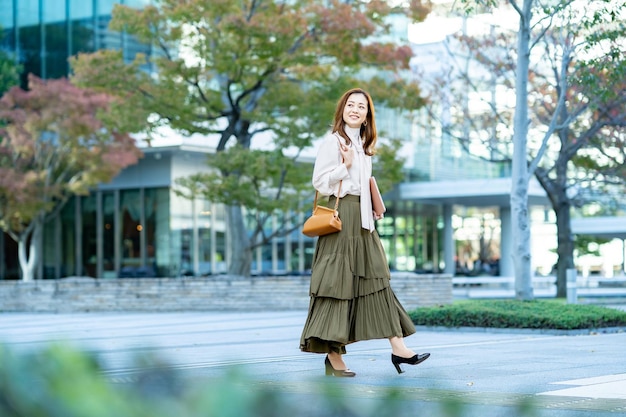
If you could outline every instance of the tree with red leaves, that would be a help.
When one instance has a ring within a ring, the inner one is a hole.
[[[57,213],[72,195],[87,195],[94,185],[108,182],[124,168],[137,162],[141,153],[130,136],[117,128],[114,120],[107,115],[112,97],[75,86],[65,79],[45,81],[30,75],[28,92],[14,86],[0,100],[0,227],[18,243],[18,254],[23,280],[28,281],[34,279],[34,272],[41,259],[39,250],[43,227],[47,216]]]

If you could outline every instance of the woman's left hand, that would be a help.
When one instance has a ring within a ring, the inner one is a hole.
[[[384,214],[380,214],[379,216],[376,212],[373,212],[374,221],[375,220],[379,220],[383,218],[384,218]]]

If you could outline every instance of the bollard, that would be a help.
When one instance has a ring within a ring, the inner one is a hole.
[[[567,285],[567,304],[577,304],[577,273],[576,269],[566,269]]]

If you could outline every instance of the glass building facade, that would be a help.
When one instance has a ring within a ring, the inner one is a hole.
[[[203,200],[189,201],[178,196],[171,190],[174,178],[207,168],[203,151],[187,151],[183,147],[168,150],[150,149],[139,163],[124,170],[112,183],[101,185],[88,196],[78,196],[71,199],[57,216],[46,223],[41,246],[43,260],[35,276],[43,280],[73,276],[87,276],[104,279],[121,277],[207,275],[224,273],[230,256],[224,206]],[[23,67],[21,82],[24,88],[29,72],[45,79],[67,76],[69,71],[68,58],[78,53],[106,49],[122,50],[125,58],[132,60],[139,51],[149,57],[153,54],[152,47],[137,42],[126,34],[112,31],[108,28],[113,7],[117,3],[140,8],[152,2],[147,0],[0,0],[0,48],[13,56]],[[388,211],[385,218],[377,224],[392,269],[404,271],[439,272],[443,269],[442,240],[442,207],[391,197],[386,202]],[[292,274],[305,273],[310,269],[315,240],[305,237],[297,230],[256,249],[253,255],[252,274]],[[0,279],[20,279],[16,243],[9,237],[0,233]],[[379,114],[381,132],[392,132],[417,142],[414,125],[405,118],[381,108]],[[416,157],[407,168],[412,171],[424,170],[424,162]],[[432,152],[421,152],[419,144],[414,147],[415,155],[432,155]]]
[[[0,0],[0,48],[14,58],[23,68],[20,80],[21,87],[26,87],[28,74],[33,74],[45,79],[65,77],[70,71],[68,58],[82,52],[92,52],[99,49],[116,49],[124,51],[124,56],[131,60],[138,51],[150,56],[152,52],[150,45],[141,44],[123,33],[111,31],[108,27],[113,7],[117,3],[139,8],[149,4],[151,0]],[[138,208],[136,200],[138,192],[150,202],[162,197],[163,191],[141,189],[103,193],[99,192],[87,197],[75,198],[66,205],[59,217],[46,225],[43,246],[43,265],[37,276],[46,278],[74,275],[107,276],[116,265],[110,263],[119,247],[111,242],[116,230],[110,228],[114,223],[126,241],[138,240],[137,230],[131,231],[131,224],[140,213],[146,217],[146,235],[154,235],[155,214],[146,207]],[[5,235],[0,235],[0,279],[19,279],[19,269],[16,244]],[[134,260],[145,257],[141,264],[149,264],[148,258],[149,248],[144,245],[147,254],[131,253]],[[122,263],[118,256],[117,271],[121,270]]]
[[[3,34],[0,44],[0,48],[7,50],[15,56],[16,61],[23,65],[22,85],[25,85],[27,74],[31,73],[45,79],[67,76],[69,69],[68,58],[82,52],[92,52],[99,49],[121,49],[129,60],[139,51],[149,56],[152,52],[150,46],[136,42],[130,37],[122,33],[109,30],[108,26],[114,4],[119,3],[139,8],[149,4],[151,0],[124,0],[120,1],[106,0],[0,0],[0,28]]]
[[[172,179],[189,170],[189,160],[197,160],[203,154],[176,150],[171,152],[150,152],[135,166],[128,168],[110,184],[103,185],[88,196],[73,197],[64,207],[60,214],[46,223],[41,249],[43,260],[36,277],[46,279],[74,276],[87,276],[99,278],[204,275],[224,273],[229,256],[227,241],[228,237],[224,207],[204,200],[192,201],[183,199],[171,191]],[[112,31],[108,28],[113,7],[117,3],[139,8],[152,3],[148,0],[0,0],[0,48],[10,53],[23,68],[21,84],[26,87],[27,74],[32,73],[45,79],[67,76],[70,69],[68,58],[79,53],[105,49],[123,50],[124,57],[131,61],[138,52],[151,57],[152,47],[137,42],[126,34]],[[428,269],[430,265],[437,265],[437,213],[429,209],[427,217],[419,216],[418,203],[388,201],[388,216],[380,226],[381,237],[389,255],[391,268],[405,270]],[[302,236],[297,229],[289,235],[275,239],[269,244],[254,250],[252,274],[304,273],[310,269],[315,240]],[[0,279],[20,279],[16,243],[6,235],[0,235]],[[205,163],[196,163],[196,170],[206,169]],[[408,132],[407,126],[389,126],[389,130],[402,128]]]
[[[41,273],[43,278],[58,278],[66,276],[88,276],[98,278],[136,277],[166,277],[220,273],[225,271],[223,262],[225,249],[224,211],[216,206],[204,201],[191,201],[180,199],[170,192],[169,187],[143,188],[99,190],[86,197],[76,197],[65,206],[62,215],[48,223],[44,235],[44,260]]]
[[[76,196],[69,200],[58,215],[46,222],[41,245],[42,261],[36,277],[42,279],[54,279],[72,276],[86,276],[99,278],[206,276],[225,273],[230,255],[228,244],[229,234],[224,206],[204,199],[188,200],[176,194],[172,188],[173,179],[209,169],[206,163],[206,151],[186,150],[183,145],[166,148],[147,148],[138,164],[128,167],[109,184],[102,184],[88,196]],[[414,202],[389,199],[387,215],[377,226],[392,269],[397,270],[429,272],[438,272],[441,258],[440,217],[439,208]],[[258,275],[304,274],[310,270],[316,240],[303,236],[297,228],[292,232],[256,249],[253,254],[252,273]],[[0,279],[20,279],[16,243],[6,235],[0,235]],[[281,214],[277,212],[275,219],[265,227],[277,227]],[[254,213],[248,212],[250,219],[255,218]],[[307,213],[299,213],[302,221]]]
[[[43,279],[82,276],[105,278],[154,276],[169,277],[225,273],[229,257],[228,232],[224,207],[206,200],[189,201],[178,196],[171,188],[175,178],[208,169],[204,150],[188,150],[182,145],[168,149],[146,149],[144,158],[136,165],[127,168],[110,184],[103,184],[89,195],[72,198],[57,216],[46,223],[41,248],[43,260],[36,276]],[[430,120],[429,113],[399,114],[393,110],[377,107],[377,124],[381,134],[405,138],[406,146],[403,150],[408,181],[415,183],[438,183],[454,189],[439,199],[395,191],[386,196],[387,214],[376,224],[392,270],[426,272],[476,271],[476,261],[501,257],[511,250],[503,246],[510,238],[510,211],[507,199],[495,202],[480,189],[470,196],[451,183],[461,180],[494,179],[482,188],[497,188],[498,179],[511,178],[509,163],[495,164],[468,155],[461,145]],[[67,76],[70,69],[68,58],[79,53],[107,49],[121,50],[128,61],[140,52],[149,58],[155,53],[150,45],[139,43],[129,35],[108,29],[114,4],[121,4],[140,9],[153,2],[148,0],[0,0],[0,50],[6,52],[22,66],[21,85],[26,86],[27,74],[31,73],[45,79]],[[315,241],[305,237],[297,230],[256,249],[253,255],[252,274],[284,274],[305,273],[310,269]],[[533,259],[544,259],[537,269],[550,270],[555,261],[554,219],[548,217],[547,202],[537,202],[531,214],[534,227]],[[0,279],[20,279],[16,243],[0,232]],[[441,45],[426,44],[413,47],[420,62],[437,68]],[[394,20],[392,40],[405,40],[406,22]],[[425,73],[415,70],[412,76],[419,79]],[[450,109],[442,108],[441,113],[449,113]],[[274,225],[281,221],[277,213]]]

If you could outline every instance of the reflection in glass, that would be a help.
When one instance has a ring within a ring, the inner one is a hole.
[[[146,276],[168,276],[169,272],[169,246],[170,242],[169,229],[169,190],[165,188],[158,189],[146,189],[144,192],[145,228],[144,226],[145,242],[145,259],[144,266]]]
[[[96,195],[92,195],[81,198],[82,228],[82,240],[81,244],[82,252],[82,276],[97,277],[97,239],[96,226],[97,222],[96,218],[97,202]]]
[[[18,4],[18,16],[19,38],[20,62],[23,66],[24,71],[21,75],[20,83],[23,88],[27,88],[27,79],[29,72],[41,77],[41,57],[42,53],[41,34],[41,28],[39,24],[39,1],[20,1]]]
[[[68,35],[68,30],[67,23],[65,19],[65,0],[43,0],[43,11],[45,47],[45,58],[42,67],[42,77],[47,78],[59,78],[65,76],[69,71],[69,65],[67,59],[69,54]]]
[[[112,11],[115,4],[120,3],[122,2],[118,0],[98,0],[97,3],[98,7],[97,11],[99,15],[108,15],[110,16]]]
[[[16,2],[17,4],[18,26],[33,26],[39,23],[39,0],[21,0]]]
[[[17,280],[21,278],[20,268],[18,258],[18,247],[16,242],[8,235],[0,231],[0,247],[2,251],[0,255],[0,262],[3,262],[0,266],[0,279],[13,280]]]
[[[121,265],[120,276],[124,276],[139,267],[143,265],[141,253],[141,235],[143,228],[141,221],[142,213],[142,203],[140,197],[140,190],[123,190],[121,193],[121,210],[122,232],[121,252],[122,256]]]
[[[212,259],[212,266],[211,270],[213,274],[227,273],[226,258],[226,214],[225,207],[222,205],[212,204],[212,228],[214,247],[214,251],[212,255],[215,261],[214,263]]]
[[[93,9],[91,1],[70,1],[70,19],[71,31],[70,29],[69,55],[74,55],[83,52],[91,52],[95,50],[94,39]]]
[[[126,6],[139,9],[151,4],[153,2],[150,0],[125,0],[124,3]]]
[[[284,238],[279,241],[274,240],[276,247],[276,255],[275,264],[273,268],[272,267],[273,272],[284,272],[287,270],[286,261],[286,254],[285,252],[286,248]]]
[[[93,19],[93,1],[84,1],[70,0],[70,18],[73,22],[80,21],[87,21]]]
[[[168,261],[170,268],[170,276],[180,276],[184,273],[189,274],[192,268],[190,248],[192,220],[191,216],[192,210],[191,201],[173,193],[172,192],[170,205],[171,231],[170,257]]]
[[[12,29],[14,25],[13,22],[14,16],[12,4],[14,0],[0,0],[0,9],[3,13],[0,13],[0,29],[8,30]]]
[[[57,261],[60,257],[60,249],[57,245],[57,224],[58,218],[54,218],[44,224],[42,248],[41,257],[42,255],[43,273],[43,279],[50,279],[61,278],[57,275],[56,264],[57,266]]]
[[[116,278],[115,261],[115,212],[117,208],[115,205],[115,196],[114,192],[104,192],[102,200],[103,208],[102,207],[103,213],[102,241],[103,249],[103,278]]]
[[[207,200],[202,200],[199,205],[201,208],[198,213],[198,219],[197,224],[199,229],[198,240],[198,256],[199,258],[197,275],[204,276],[212,274],[211,265],[211,228],[213,224],[212,219],[213,214],[211,210],[211,205]]]
[[[64,206],[61,211],[61,244],[62,248],[61,252],[62,276],[71,276],[76,275],[76,231],[75,227],[76,213],[75,215],[76,200],[80,197],[72,197]]]

